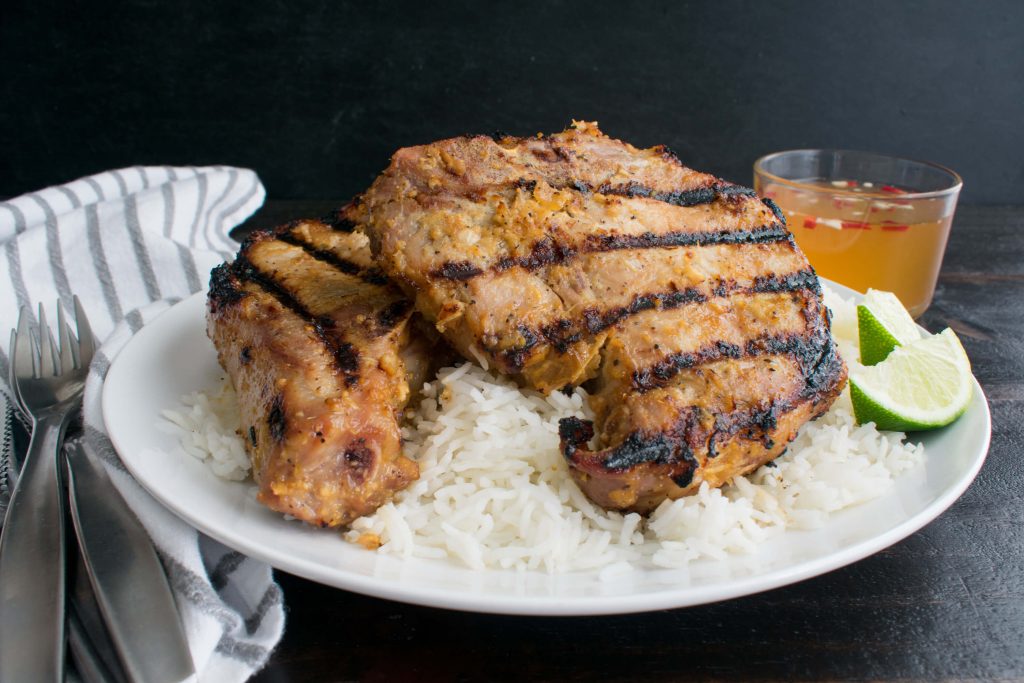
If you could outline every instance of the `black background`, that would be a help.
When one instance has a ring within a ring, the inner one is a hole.
[[[933,160],[958,170],[965,178],[964,202],[1024,204],[1024,2],[805,2],[459,4],[417,3],[183,2],[67,3],[8,1],[0,5],[0,196],[15,194],[101,170],[135,164],[235,164],[257,169],[274,201],[263,213],[269,224],[317,212],[363,188],[397,147],[457,134],[501,129],[518,134],[559,130],[573,117],[599,120],[608,133],[642,145],[668,143],[687,164],[748,184],[752,160],[768,151],[807,146],[858,148]],[[963,340],[994,412],[993,447],[977,481],[948,513],[900,544],[836,572],[765,594],[684,610],[591,619],[507,618],[433,610],[357,596],[280,574],[289,608],[287,634],[259,680],[399,680],[413,668],[421,680],[881,680],[1019,680],[1024,672],[1024,459],[1024,307],[1024,210],[967,207],[958,214],[934,304],[923,319],[932,332],[951,325]]]
[[[330,2],[23,2],[5,2],[0,27],[0,196],[9,196],[104,169],[136,164],[231,164],[255,168],[273,198],[343,199],[365,187],[397,147],[469,132],[535,133],[560,131],[572,118],[598,120],[608,133],[643,146],[666,142],[689,165],[748,185],[752,160],[769,151],[800,147],[856,148],[937,161],[965,176],[964,202],[1024,204],[1024,2],[719,2],[379,3]]]

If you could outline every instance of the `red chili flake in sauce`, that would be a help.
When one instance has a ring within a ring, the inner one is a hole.
[[[803,227],[807,229],[814,229],[817,222],[815,218],[808,217],[803,219]]]
[[[858,221],[842,221],[842,229],[856,229],[869,230],[870,226],[866,222]]]

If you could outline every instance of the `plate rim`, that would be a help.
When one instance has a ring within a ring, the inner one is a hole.
[[[196,305],[196,299],[207,297],[204,290],[187,297],[146,323],[118,352],[111,362],[102,387],[101,410],[105,429],[121,461],[136,482],[162,506],[186,523],[232,549],[264,562],[277,569],[326,585],[370,596],[423,606],[480,613],[539,616],[581,616],[634,613],[701,605],[756,594],[816,577],[866,558],[908,537],[930,523],[949,508],[972,484],[986,461],[991,442],[991,412],[986,395],[977,379],[972,376],[983,419],[983,433],[976,457],[955,483],[918,512],[886,531],[842,547],[818,557],[714,585],[700,587],[699,595],[694,596],[694,586],[615,595],[532,596],[513,594],[485,594],[426,586],[360,574],[342,567],[330,567],[309,558],[283,556],[248,536],[231,533],[231,529],[189,513],[157,487],[152,487],[132,459],[122,454],[129,450],[119,429],[111,427],[117,392],[132,353],[144,353],[145,341],[159,329],[158,322],[177,309]],[[862,298],[863,294],[823,278],[821,282],[846,297]],[[398,563],[435,563],[448,561],[390,557]],[[452,569],[475,572],[451,562]],[[480,572],[513,572],[509,570],[485,569]],[[555,576],[572,576],[570,571]]]

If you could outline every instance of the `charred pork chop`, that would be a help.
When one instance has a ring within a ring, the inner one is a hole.
[[[544,392],[589,381],[597,426],[571,418],[561,424],[562,445],[574,478],[594,501],[609,508],[649,510],[663,500],[693,493],[704,480],[714,487],[779,455],[804,422],[826,411],[845,383],[846,369],[833,344],[817,278],[793,240],[777,207],[753,192],[687,168],[664,146],[641,150],[603,135],[594,124],[576,123],[570,130],[547,138],[462,137],[397,151],[389,167],[344,215],[369,235],[377,264],[413,299],[419,311],[463,354]]]
[[[243,430],[260,501],[270,508],[320,526],[340,526],[374,510],[419,476],[417,464],[401,455],[398,414],[408,401],[410,382],[420,387],[428,370],[428,343],[423,335],[410,335],[411,303],[372,265],[365,235],[338,230],[320,221],[299,221],[272,232],[256,233],[244,244],[234,263],[218,266],[212,274],[208,305],[208,333],[238,394]]]

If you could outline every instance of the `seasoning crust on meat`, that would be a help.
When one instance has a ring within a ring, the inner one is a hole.
[[[373,266],[365,235],[344,231],[345,225],[306,220],[249,237],[233,263],[219,266],[212,273],[208,305],[208,333],[238,395],[243,433],[258,487],[258,499],[270,508],[319,526],[340,526],[374,510],[418,477],[418,465],[402,455],[398,416],[410,397],[410,380],[420,387],[430,366],[427,339],[421,335],[410,335],[411,303]]]
[[[550,137],[462,137],[400,150],[367,192],[343,211],[346,218],[369,236],[377,265],[415,301],[416,308],[464,355],[544,392],[589,382],[596,424],[570,418],[561,423],[562,447],[574,478],[593,500],[609,508],[650,510],[663,500],[694,493],[702,481],[717,486],[778,456],[805,422],[825,412],[844,386],[847,371],[835,348],[816,275],[792,239],[779,208],[750,191],[688,168],[665,146],[642,150],[603,135],[595,124],[576,122],[571,129]]]

